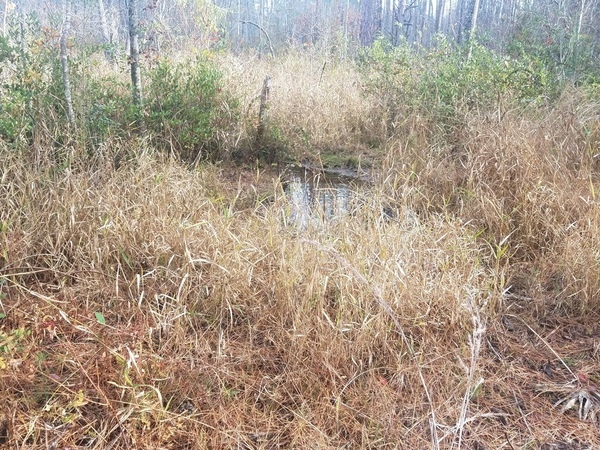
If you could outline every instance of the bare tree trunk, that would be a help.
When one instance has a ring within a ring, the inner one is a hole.
[[[387,37],[391,37],[392,29],[393,12],[392,11],[392,0],[385,0],[385,6],[383,14],[382,24],[382,28],[383,34]]]
[[[271,159],[272,155],[267,154],[268,150],[264,149],[265,139],[266,123],[270,90],[270,77],[268,74],[263,82],[263,86],[261,94],[260,103],[258,123],[256,138],[255,142],[256,148],[256,154],[264,156],[268,159]]]
[[[471,15],[471,20],[469,34],[469,41],[473,38],[476,31],[477,25],[478,16],[479,12],[480,0],[474,0],[473,7]]]
[[[394,20],[393,24],[394,30],[394,45],[399,45],[401,37],[405,31],[405,21],[404,17],[405,11],[405,0],[399,0],[397,4],[394,5]]]
[[[477,27],[477,22],[480,4],[480,0],[474,0],[473,5],[471,16],[471,20],[468,38],[468,42],[469,48],[467,60],[471,58],[473,44],[473,39],[474,39]]]
[[[580,8],[574,35],[571,39],[571,43],[572,49],[571,51],[572,55],[572,66],[573,74],[576,75],[579,56],[580,38],[582,27],[584,15],[585,7],[586,3],[585,0],[580,0]]]
[[[465,24],[464,25],[465,6],[466,0],[458,0],[457,7],[457,42],[459,45],[463,43],[463,39]]]
[[[581,0],[580,5],[580,11],[578,20],[577,24],[576,33],[577,40],[578,40],[581,33],[583,20],[585,8],[585,4],[586,4],[585,0]]]
[[[421,4],[420,13],[419,12],[420,17],[420,21],[419,32],[417,36],[419,40],[419,45],[427,47],[428,45],[427,40],[428,36],[426,34],[426,22],[429,16],[427,11],[428,3],[426,0],[423,0]]]
[[[6,37],[6,32],[7,16],[8,12],[9,0],[5,0],[3,15],[2,30],[2,37]]]
[[[71,89],[68,61],[67,49],[67,43],[71,22],[71,12],[72,0],[64,0],[63,7],[63,23],[60,41],[60,55],[63,83],[63,87],[68,120],[71,130],[75,129],[75,117],[72,104]]]
[[[453,0],[448,0],[448,9],[449,13],[446,16],[446,24],[444,28],[442,25],[443,31],[447,37],[452,34],[453,30],[453,24],[452,20],[453,16],[452,12],[453,10]]]
[[[404,35],[408,42],[412,45],[416,43],[419,24],[419,8],[420,4],[418,0],[410,0],[406,4],[402,10],[402,24],[404,31]]]
[[[264,2],[263,0],[259,0],[259,2],[257,14],[257,18],[258,26],[260,29],[264,30],[263,23],[264,14],[263,16],[264,9]],[[263,33],[259,33],[259,40],[258,44],[259,54],[259,59],[262,59],[263,47]]]
[[[106,57],[109,61],[114,61],[114,53],[112,47],[113,42],[112,41],[110,32],[108,26],[105,7],[104,0],[98,0],[98,5],[101,27],[104,43],[106,47],[104,52]]]
[[[440,31],[441,22],[444,4],[444,0],[437,0],[437,4],[435,22],[435,33],[439,33]]]
[[[361,11],[360,36],[360,42],[362,46],[368,46],[372,45],[378,32],[380,27],[380,23],[378,20],[378,8],[377,3],[373,0],[363,0],[360,5]]]
[[[343,25],[344,23],[343,29],[345,46],[344,48],[345,56],[348,49],[348,44],[350,35],[349,28],[349,22],[350,4],[350,0],[346,0],[344,11],[343,20]]]
[[[138,41],[139,29],[137,5],[137,0],[129,0],[129,34],[130,54],[131,76],[133,99],[135,105],[140,108],[142,107],[142,93],[139,57],[139,45]]]
[[[21,78],[24,79],[28,64],[27,59],[27,50],[25,36],[25,14],[23,8],[23,4],[25,0],[17,0],[17,12],[19,19],[19,33],[20,37],[19,42],[21,57]]]

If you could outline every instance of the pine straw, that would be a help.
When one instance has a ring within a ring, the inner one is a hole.
[[[35,448],[598,448],[598,422],[578,415],[579,404],[562,411],[579,392],[597,393],[600,376],[597,234],[600,228],[594,184],[598,182],[590,135],[580,131],[598,118],[592,105],[569,95],[543,118],[507,114],[499,124],[477,115],[466,117],[462,147],[453,152],[442,148],[414,149],[409,142],[422,142],[422,128],[414,126],[415,138],[393,144],[370,203],[344,219],[299,229],[283,225],[287,207],[280,183],[256,172],[239,183],[213,166],[194,171],[143,154],[123,164],[117,172],[106,169],[61,171],[48,167],[31,167],[23,157],[2,149],[0,195],[1,246],[0,327],[0,446]],[[390,221],[380,215],[381,207],[392,205],[396,213]],[[571,126],[560,121],[573,112]]]

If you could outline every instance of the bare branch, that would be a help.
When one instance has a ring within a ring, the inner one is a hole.
[[[273,58],[275,56],[274,51],[270,37],[266,30],[261,26],[251,21],[241,20],[240,23],[244,24],[248,24],[252,25],[256,27],[266,36],[269,46],[270,53]]]

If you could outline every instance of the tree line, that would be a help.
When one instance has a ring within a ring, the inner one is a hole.
[[[212,0],[134,0],[140,21],[141,42],[146,48],[161,52],[165,45],[221,45],[240,51],[250,47],[266,53],[271,51],[270,46],[278,50],[291,46],[318,47],[350,52],[360,46],[370,46],[377,39],[382,38],[396,45],[403,43],[422,48],[435,46],[436,36],[443,35],[447,40],[464,45],[473,35],[498,50],[506,51],[515,39],[525,39],[531,44],[556,48],[558,61],[564,64],[575,52],[588,51],[588,57],[597,58],[600,29],[599,11],[600,0]],[[130,0],[73,0],[74,19],[79,26],[73,31],[82,42],[100,42],[127,48],[130,35],[128,28]],[[14,13],[33,14],[45,25],[55,24],[66,0],[50,3],[39,0],[4,0],[3,32],[5,36],[7,16]]]
[[[80,62],[93,52],[101,54],[118,69],[130,71],[133,109],[124,108],[107,97],[113,116],[133,111],[131,115],[121,118],[124,123],[138,124],[144,130],[144,107],[140,67],[157,68],[157,61],[175,52],[192,53],[202,51],[209,54],[224,50],[235,53],[254,52],[260,57],[270,57],[285,53],[289,48],[317,52],[328,57],[344,59],[360,58],[371,53],[386,79],[394,76],[396,65],[388,66],[386,57],[378,54],[378,49],[408,49],[418,58],[408,57],[412,65],[423,56],[457,50],[469,61],[476,45],[508,59],[499,63],[506,68],[498,79],[511,86],[522,78],[532,85],[546,84],[541,78],[600,83],[600,0],[65,0],[0,0],[2,15],[2,38],[0,42],[0,57],[4,66],[2,91],[10,94],[15,112],[22,106],[30,113],[22,118],[0,121],[0,135],[16,136],[15,130],[32,129],[35,122],[33,103],[41,98],[38,93],[45,89],[51,98],[61,98],[69,127],[75,128],[77,112],[72,106],[70,62],[75,54]],[[199,78],[194,81],[200,90],[208,89],[201,98],[215,98],[218,92],[212,70],[199,66],[199,75],[212,81],[207,84]],[[62,78],[61,92],[52,92],[43,86],[43,76],[49,66]],[[101,103],[92,101],[87,107],[93,114],[108,115],[106,130],[116,121],[105,111],[96,111]],[[156,73],[175,71],[180,83],[189,82],[175,67],[161,66]],[[455,91],[456,80],[449,70],[443,81]],[[26,69],[35,57],[41,62],[35,71]],[[17,84],[7,82],[10,73],[19,75]],[[204,110],[198,113],[204,122],[209,122]],[[155,122],[160,127],[165,118],[157,116]],[[170,92],[174,89],[163,83],[160,88]],[[49,56],[43,64],[40,57],[45,51]],[[155,75],[155,85],[163,82],[160,76]],[[31,82],[36,76],[38,80],[35,89]],[[81,72],[75,84],[81,86]],[[510,60],[522,62],[517,67]],[[482,60],[481,66],[492,64]],[[98,96],[106,90],[98,88]],[[46,63],[59,60],[61,64]]]

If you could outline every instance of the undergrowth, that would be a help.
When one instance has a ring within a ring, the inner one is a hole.
[[[295,53],[275,60],[221,56],[220,75],[211,68],[164,60],[155,69],[173,75],[167,80],[157,76],[154,102],[182,106],[166,118],[160,108],[150,111],[147,135],[126,131],[126,85],[110,82],[112,90],[102,91],[103,78],[78,87],[82,106],[89,91],[103,102],[87,103],[81,114],[96,114],[95,124],[70,135],[59,129],[55,107],[45,128],[34,120],[1,143],[0,158],[0,405],[0,447],[42,448],[598,448],[600,336],[598,161],[600,106],[595,88],[568,86],[550,94],[542,83],[523,97],[510,90],[489,92],[480,60],[497,69],[508,66],[480,49],[474,49],[472,67],[447,54],[435,73],[423,72],[382,50],[371,57],[377,84],[362,76],[355,62],[321,60]],[[215,161],[251,153],[258,97],[266,73],[273,79],[268,115],[270,138],[296,159],[324,160],[327,152],[371,159],[374,165],[360,206],[339,220],[313,223],[302,229],[288,225],[288,204],[280,177],[268,168],[241,169],[214,162],[192,166],[181,162],[212,141]],[[200,91],[209,109],[194,110],[187,102]],[[459,69],[472,78],[451,87],[448,80]],[[197,125],[187,114],[203,120],[199,134],[185,134]],[[401,86],[420,86],[412,100]],[[174,96],[156,96],[161,89]]]

